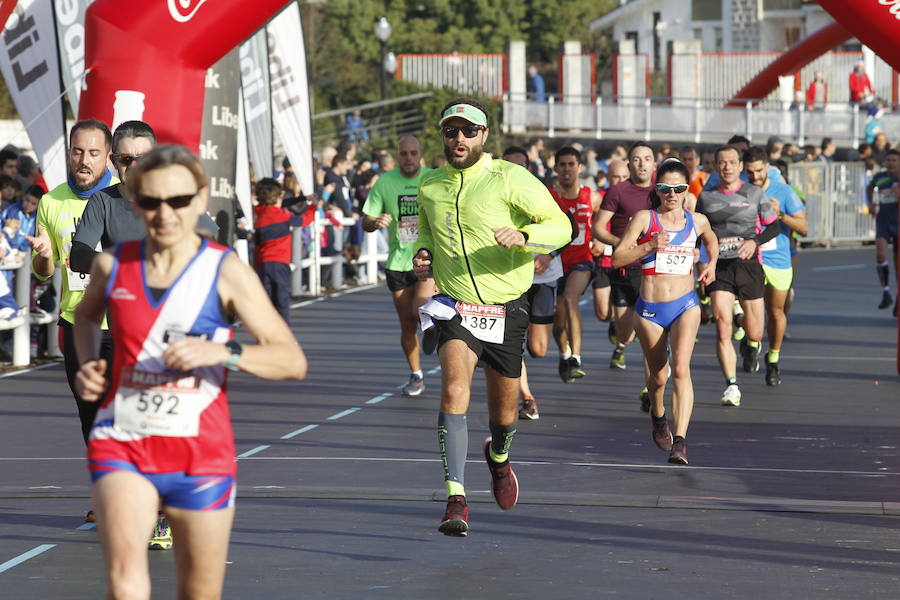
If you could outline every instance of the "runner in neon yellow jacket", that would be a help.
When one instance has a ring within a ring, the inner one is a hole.
[[[430,251],[435,282],[441,292],[464,302],[484,304],[504,304],[524,294],[532,284],[534,275],[533,253],[550,253],[571,241],[572,227],[567,216],[561,211],[544,185],[524,168],[506,161],[496,160],[484,152],[476,163],[467,168],[460,170],[448,165],[427,173],[420,183],[418,199],[420,207],[418,240],[414,247]],[[502,247],[496,240],[494,229],[506,227],[515,229],[527,236],[525,246]]]

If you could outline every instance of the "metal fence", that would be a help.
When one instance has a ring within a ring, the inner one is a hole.
[[[687,99],[708,99],[731,98],[754,76],[770,65],[781,54],[777,53],[708,53],[704,54],[669,54],[669,95]],[[804,95],[816,72],[821,72],[828,87],[828,100],[835,103],[849,103],[849,76],[856,62],[863,59],[862,52],[829,52],[818,57],[800,70],[795,86]],[[876,96],[891,102],[896,101],[894,81],[896,75],[892,67],[876,55],[873,72],[868,74],[872,81]],[[774,106],[787,98],[778,98],[778,90],[774,90],[763,103]]]
[[[512,98],[506,94],[503,101],[503,131],[532,130],[553,137],[579,136],[632,138],[694,141],[722,141],[735,134],[744,135],[751,139],[764,140],[771,136],[777,136],[803,144],[820,142],[823,137],[832,137],[838,144],[856,146],[864,139],[865,113],[846,103],[829,103],[823,111],[808,111],[804,103],[792,107],[789,103],[755,107],[751,99],[742,106],[723,106],[729,100],[724,98],[704,100],[664,97],[583,97],[579,100],[569,96],[563,104],[555,95],[548,95],[547,103]],[[900,139],[900,113],[888,113],[882,117],[881,124],[889,139]]]
[[[453,53],[451,54],[402,54],[398,56],[398,69],[396,75],[397,79],[412,82],[424,87],[452,88],[464,93],[477,93],[493,98],[499,98],[506,90],[506,54],[465,54]]]
[[[874,222],[867,210],[865,199],[866,174],[864,163],[837,163],[809,162],[789,165],[789,180],[805,194],[809,231],[802,241],[815,243],[829,246],[838,243],[861,242],[875,240]]]

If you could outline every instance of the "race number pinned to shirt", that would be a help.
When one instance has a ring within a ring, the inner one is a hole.
[[[199,377],[184,373],[160,373],[127,368],[122,371],[120,384],[116,394],[114,408],[114,424],[117,429],[139,434],[169,437],[194,437],[198,435],[200,415],[210,402],[204,400],[201,390]]]
[[[737,236],[729,237],[719,239],[719,259],[729,259],[738,258],[738,251],[745,238]]]
[[[693,261],[694,253],[693,248],[676,245],[667,245],[664,250],[658,251],[655,258],[655,272],[667,274],[686,274],[691,273],[693,266]]]
[[[399,218],[398,227],[398,238],[401,243],[410,243],[415,241],[418,237],[418,215],[419,209],[416,195],[398,195]]]
[[[462,325],[471,332],[474,337],[485,342],[502,344],[504,340],[506,309],[501,305],[489,305],[471,304],[463,302],[456,302],[456,309],[460,316]]]
[[[69,291],[84,291],[89,283],[90,281],[90,275],[86,273],[75,272],[70,267],[69,257],[68,256],[65,260],[68,287]]]

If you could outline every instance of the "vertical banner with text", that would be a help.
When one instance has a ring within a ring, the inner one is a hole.
[[[78,105],[82,84],[82,78],[85,67],[84,55],[85,51],[85,13],[93,0],[54,0],[53,4],[56,14],[56,32],[60,58],[61,80],[68,97],[73,114],[78,114]]]
[[[269,78],[268,48],[265,29],[261,29],[240,46],[240,59],[241,81],[243,92],[243,113],[246,129],[250,160],[257,180],[273,176],[273,152],[271,100]]]
[[[234,229],[235,171],[237,152],[237,138],[239,115],[238,105],[239,101],[240,75],[238,49],[236,48],[207,70],[201,141],[199,151],[209,182],[209,201],[208,212],[219,227],[218,242],[231,246]]]
[[[282,144],[298,179],[304,196],[312,194],[314,187],[312,167],[312,144],[310,107],[306,57],[299,7],[296,2],[292,2],[267,25],[268,36],[271,95],[274,130]]]
[[[3,33],[3,47],[0,53],[0,68],[19,115],[24,124],[47,183],[52,188],[66,180],[65,148],[65,131],[59,82],[59,66],[53,24],[53,3],[42,0],[20,0],[7,21]]]

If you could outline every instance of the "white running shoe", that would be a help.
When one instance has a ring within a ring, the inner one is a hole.
[[[724,406],[733,406],[735,407],[740,406],[741,398],[741,393],[738,386],[735,384],[730,384],[725,390],[721,399],[721,404]]]

